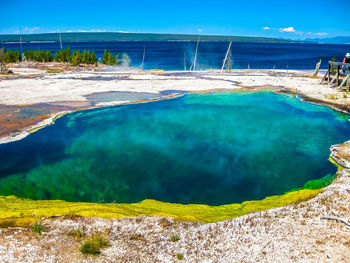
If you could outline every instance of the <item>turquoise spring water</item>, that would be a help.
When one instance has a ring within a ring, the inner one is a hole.
[[[14,195],[36,199],[59,199],[71,201],[116,202],[137,202],[147,198],[178,203],[201,203],[216,205],[259,199],[272,195],[281,194],[291,189],[303,186],[307,181],[320,178],[330,173],[334,175],[336,168],[328,161],[330,145],[347,141],[350,136],[350,125],[347,115],[335,111],[327,107],[299,101],[295,96],[268,92],[221,92],[198,94],[189,94],[173,99],[146,103],[103,108],[72,113],[57,120],[55,124],[42,129],[22,140],[0,146],[0,195]]]

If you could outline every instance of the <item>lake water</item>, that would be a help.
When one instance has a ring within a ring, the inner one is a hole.
[[[246,43],[234,42],[232,45],[232,51],[233,67],[239,69],[245,69],[249,66],[253,69],[271,69],[275,66],[278,69],[314,69],[317,62],[322,58],[321,68],[325,69],[328,68],[328,61],[335,57],[337,61],[342,61],[346,52],[350,52],[350,45],[321,44],[305,43]],[[63,48],[70,46],[72,50],[94,49],[96,53],[97,57],[101,57],[105,49],[109,50],[114,54],[119,53],[128,52],[131,59],[132,66],[136,67],[140,67],[142,63],[143,50],[146,48],[145,64],[145,69],[151,69],[158,68],[168,70],[184,70],[185,51],[187,70],[193,63],[196,46],[196,42],[179,42],[171,41],[169,42],[84,42],[63,43]],[[197,65],[197,69],[216,68],[221,68],[228,46],[227,42],[200,42],[198,52]],[[22,49],[37,49],[50,50],[54,52],[60,48],[59,43],[24,43]],[[15,43],[13,44],[3,44],[7,48],[15,48],[20,49],[20,45]]]
[[[55,124],[42,129],[20,141],[0,145],[0,195],[12,195],[37,199],[61,199],[71,201],[116,202],[137,202],[147,198],[178,203],[200,203],[216,205],[259,199],[272,195],[281,194],[294,188],[301,187],[308,181],[335,173],[336,167],[329,162],[329,146],[349,140],[350,134],[349,115],[337,112],[327,107],[299,101],[295,96],[268,92],[250,92],[240,91],[196,94],[187,94],[177,98],[147,103],[116,106],[72,113],[57,120]]]

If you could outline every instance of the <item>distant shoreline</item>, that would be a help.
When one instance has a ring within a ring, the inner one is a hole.
[[[137,42],[148,41],[152,42],[161,41],[196,41],[199,39],[203,42],[227,42],[231,41],[236,42],[248,42],[271,43],[305,43],[301,41],[296,41],[273,38],[261,37],[235,36],[211,35],[202,35],[180,34],[167,34],[145,33],[130,33],[108,32],[73,32],[69,33],[61,33],[62,42],[105,42],[124,41],[122,42],[133,41]],[[14,34],[0,35],[0,43],[5,44],[4,42],[21,42],[28,43],[32,41],[50,41],[59,42],[59,33],[44,33],[40,34]]]

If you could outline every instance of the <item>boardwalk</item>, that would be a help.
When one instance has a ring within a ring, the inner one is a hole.
[[[323,78],[321,82],[322,84],[327,83],[336,87],[338,91],[345,90],[349,91],[350,87],[350,73],[349,71],[350,67],[350,63],[331,62],[330,60],[329,65],[327,72]]]

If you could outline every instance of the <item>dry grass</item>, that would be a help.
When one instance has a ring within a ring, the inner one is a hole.
[[[301,74],[293,74],[292,77],[298,77],[305,78],[318,79],[322,79],[322,77],[316,75],[315,77],[315,75]]]
[[[75,229],[71,231],[70,231],[68,235],[75,238],[79,240],[80,239],[82,239],[86,237],[86,232],[84,227],[79,227]]]
[[[48,73],[61,73],[65,71],[63,68],[47,68],[46,71]]]

